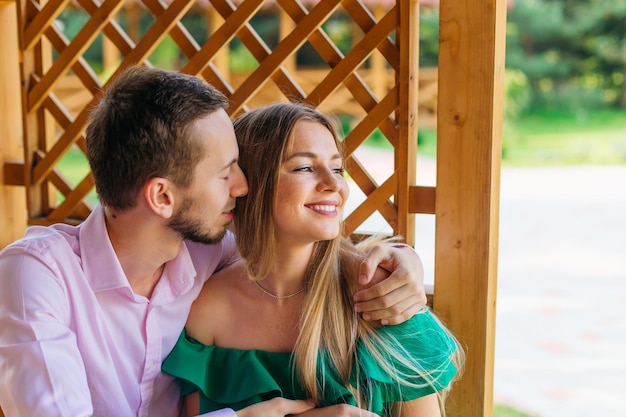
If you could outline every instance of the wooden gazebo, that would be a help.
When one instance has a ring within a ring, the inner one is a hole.
[[[70,149],[84,150],[83,132],[89,109],[109,80],[130,64],[147,63],[155,47],[168,35],[184,55],[180,70],[206,79],[230,97],[232,115],[246,110],[263,85],[273,85],[282,96],[276,99],[296,98],[323,107],[338,91],[349,92],[363,113],[345,140],[351,153],[377,128],[394,147],[394,170],[384,181],[376,181],[355,156],[348,160],[348,172],[367,198],[347,217],[351,233],[375,211],[412,245],[420,237],[415,230],[415,215],[435,216],[435,281],[432,305],[467,348],[466,370],[447,405],[449,417],[492,417],[492,405],[499,207],[499,185],[502,121],[506,0],[439,0],[440,18],[437,111],[437,186],[416,185],[420,172],[416,165],[418,124],[419,36],[420,2],[416,0],[378,1],[352,0],[276,0],[272,6],[293,23],[274,48],[269,48],[255,32],[249,21],[268,1],[203,0],[201,6],[213,11],[214,18],[207,41],[200,44],[185,29],[183,16],[200,3],[187,0],[136,0],[153,19],[145,34],[129,36],[118,19],[127,3],[121,0],[0,0],[0,229],[0,248],[22,236],[27,225],[82,221],[92,209],[87,198],[94,186],[89,172],[76,185],[64,178],[56,165]],[[288,60],[307,41],[327,63],[327,72],[317,85],[305,88],[296,81]],[[219,59],[224,47],[235,37],[251,52],[259,66],[236,84],[226,77]],[[350,51],[341,53],[324,31],[324,23],[338,11],[347,15],[361,35]],[[91,68],[84,54],[100,33],[121,59],[105,80]],[[58,94],[58,86],[69,73],[78,80],[89,98],[80,109],[69,109]],[[395,73],[394,82],[384,90],[371,88],[362,75],[366,62],[382,61]],[[54,21],[68,7],[81,7],[88,17],[83,27],[71,40]]]

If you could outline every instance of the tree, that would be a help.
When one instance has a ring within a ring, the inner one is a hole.
[[[507,64],[509,68],[521,70],[527,77],[533,93],[533,104],[538,105],[549,105],[589,107],[620,104],[626,107],[626,89],[624,81],[626,77],[626,0],[518,0],[509,12],[507,31]]]

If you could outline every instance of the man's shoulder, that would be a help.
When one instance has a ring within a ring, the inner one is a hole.
[[[13,250],[20,250],[30,252],[36,254],[44,254],[54,250],[60,250],[71,249],[78,241],[78,227],[65,224],[57,224],[49,226],[32,226],[28,228],[24,236],[7,246],[3,252],[7,252]]]

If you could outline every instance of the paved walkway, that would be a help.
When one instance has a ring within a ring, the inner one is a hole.
[[[582,166],[553,168],[503,168],[501,178],[501,205],[494,397],[496,402],[509,405],[538,417],[626,417],[626,167],[600,167]],[[366,150],[356,154],[369,167],[375,167],[374,176],[378,179],[391,173],[391,155],[380,151]],[[433,160],[418,159],[418,183],[428,185],[435,184],[435,164]],[[433,239],[416,247],[425,261],[426,281],[433,280]],[[427,216],[418,216],[417,225],[419,236],[434,236],[434,221]],[[372,218],[367,223],[367,230],[382,230],[380,219]],[[352,192],[355,200],[359,200],[359,192]]]

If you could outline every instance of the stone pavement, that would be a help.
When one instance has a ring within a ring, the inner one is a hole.
[[[579,166],[551,168],[503,168],[501,175],[501,197],[494,396],[495,402],[512,406],[536,417],[626,417],[626,166]],[[418,216],[416,228],[423,242],[415,246],[425,262],[426,282],[432,282],[434,221],[428,216]],[[386,178],[392,170],[392,154],[377,150],[358,150],[356,155],[366,167],[373,167],[375,179]],[[433,160],[418,158],[418,184],[435,185],[435,164]],[[373,216],[361,230],[386,231],[379,218]],[[358,202],[363,195],[353,190],[352,198]]]

